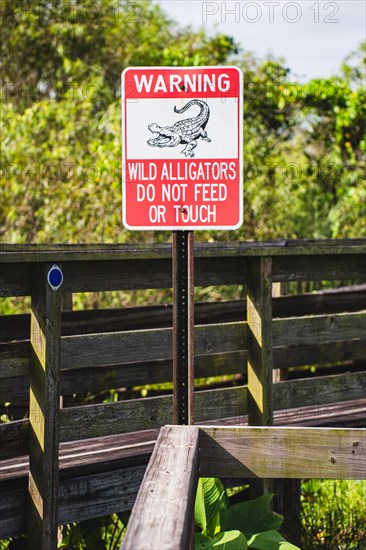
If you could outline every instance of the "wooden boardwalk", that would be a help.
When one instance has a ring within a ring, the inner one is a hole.
[[[62,311],[62,295],[85,291],[155,289],[171,288],[171,247],[167,245],[10,246],[0,245],[0,296],[32,296],[32,315],[3,316],[0,355],[0,403],[10,402],[19,419],[0,426],[0,539],[25,532],[27,518],[33,537],[32,548],[52,548],[59,524],[131,509],[154,446],[159,428],[172,422],[172,395],[123,400],[113,403],[59,408],[59,394],[66,404],[75,391],[83,393],[172,381],[171,362],[171,306],[160,306],[93,311]],[[365,240],[342,241],[287,241],[276,243],[217,243],[196,245],[196,286],[243,285],[247,288],[247,300],[197,304],[195,314],[196,377],[235,375],[240,385],[233,387],[214,387],[195,392],[196,419],[199,424],[276,426],[365,426],[366,373],[364,367],[366,344],[365,286],[359,283],[366,280]],[[272,297],[272,282],[309,281],[355,281],[358,286],[314,295]],[[44,275],[55,262],[63,269],[64,281],[59,294],[50,290]],[[318,365],[317,377],[298,370],[296,379],[286,379],[286,372],[306,365]],[[274,369],[281,369],[282,379],[274,384],[272,374]],[[29,407],[30,420],[21,420]]]

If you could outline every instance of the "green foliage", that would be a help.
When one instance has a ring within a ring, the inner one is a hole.
[[[220,523],[220,512],[228,507],[228,502],[225,490],[220,480],[216,478],[200,478],[198,483],[195,504],[195,521],[201,529],[203,534],[213,538],[219,529]]]
[[[283,517],[270,510],[270,505],[273,495],[264,495],[253,500],[238,503],[230,506],[225,490],[221,482],[216,478],[199,478],[195,504],[195,522],[197,527],[201,532],[195,534],[195,548],[205,550],[217,548],[222,548],[228,550],[244,550],[248,548],[259,550],[300,550],[288,542],[276,531],[282,526]]]
[[[365,522],[366,512],[366,481],[323,480],[308,480],[302,484],[302,494],[301,498],[302,504],[302,550],[332,550],[336,548],[343,550],[363,550],[366,546],[366,526]]]
[[[243,68],[245,93],[244,113],[245,205],[244,226],[237,231],[197,231],[197,240],[222,240],[327,237],[354,237],[365,235],[365,127],[364,46],[345,60],[338,75],[331,79],[315,79],[303,85],[293,81],[290,71],[280,59],[259,60],[249,54],[241,54],[238,46],[231,37],[220,34],[208,36],[203,29],[196,31],[180,27],[167,16],[159,5],[146,1],[87,0],[83,1],[50,0],[2,1],[1,85],[3,92],[0,104],[2,119],[0,238],[3,242],[110,242],[165,241],[170,237],[164,232],[134,232],[123,229],[121,219],[121,198],[120,73],[124,67],[134,65],[202,65],[235,63]]]
[[[201,550],[221,549],[224,550],[246,550],[248,547],[246,539],[244,535],[240,531],[235,530],[217,534],[217,536],[212,539],[202,534],[195,534],[195,548]]]
[[[290,543],[283,538],[278,531],[271,530],[267,531],[253,535],[248,542],[248,546],[254,549],[259,550],[298,550],[298,547]]]
[[[117,550],[120,545],[122,537],[124,533],[129,514],[124,514],[114,514],[110,516],[95,518],[78,523],[71,524],[63,527],[62,532],[62,542],[59,548],[66,550]]]
[[[221,525],[224,530],[239,529],[249,538],[256,533],[272,530],[278,530],[281,526],[283,521],[283,517],[270,510],[270,504],[274,494],[267,494],[250,501],[241,502],[230,507],[222,512],[221,519]]]

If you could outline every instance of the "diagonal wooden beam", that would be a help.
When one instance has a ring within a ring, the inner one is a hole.
[[[193,515],[194,502],[198,478],[199,450],[199,428],[194,426],[164,426],[161,430],[137,497],[128,525],[126,534],[121,546],[121,550],[134,550],[138,549],[151,550],[185,550],[189,548]]]

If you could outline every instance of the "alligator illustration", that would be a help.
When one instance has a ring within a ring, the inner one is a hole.
[[[202,100],[194,99],[186,104],[183,108],[178,109],[174,106],[174,111],[179,114],[183,113],[193,106],[196,105],[200,107],[200,112],[196,117],[184,119],[175,123],[174,125],[162,127],[155,123],[149,124],[148,129],[153,133],[157,133],[158,136],[147,141],[148,145],[154,147],[175,147],[181,144],[186,144],[185,148],[180,152],[187,157],[195,157],[194,149],[197,145],[197,140],[201,137],[204,141],[211,142],[207,135],[205,128],[209,119],[210,111],[208,104]]]

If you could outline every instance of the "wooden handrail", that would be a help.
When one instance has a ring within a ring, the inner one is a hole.
[[[192,531],[193,505],[198,479],[199,447],[199,429],[194,426],[187,426],[180,430],[175,427],[169,426],[162,428],[139,491],[136,500],[128,525],[128,529],[120,549],[127,550],[143,549],[148,550],[165,550],[188,549]]]
[[[198,473],[203,477],[274,478],[366,479],[366,429],[256,427],[234,426],[230,427],[214,426],[205,427],[183,426],[164,426],[161,430],[135,503],[120,550],[134,550],[139,547],[148,550],[188,550],[189,538]]]

